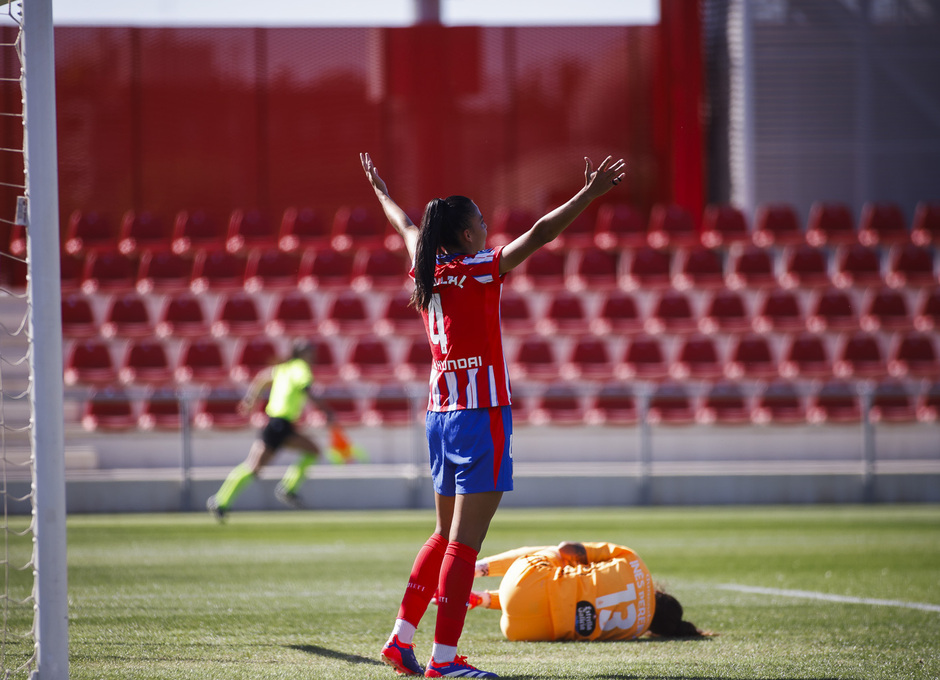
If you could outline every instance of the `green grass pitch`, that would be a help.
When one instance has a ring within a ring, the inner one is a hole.
[[[688,620],[720,634],[711,640],[610,643],[509,643],[500,636],[497,611],[469,611],[461,649],[474,664],[508,678],[647,678],[659,680],[734,678],[890,680],[940,678],[940,506],[782,507],[554,509],[504,509],[496,514],[483,553],[566,540],[604,540],[626,544],[640,552],[655,578],[682,601]],[[429,511],[234,513],[222,527],[203,514],[69,517],[70,673],[73,679],[360,679],[397,677],[376,658],[391,626],[413,556],[434,525]],[[433,606],[416,639],[420,661],[429,655],[433,631]],[[841,596],[848,602],[793,596],[793,590]],[[7,668],[16,660],[17,645],[8,638],[4,649]],[[774,589],[764,594],[726,588],[729,584]],[[497,579],[478,579],[477,585],[495,585]],[[12,628],[20,614],[9,612]]]

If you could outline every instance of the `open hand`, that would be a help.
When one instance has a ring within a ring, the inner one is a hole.
[[[388,194],[386,183],[380,177],[372,160],[368,153],[360,153],[360,158],[363,169],[373,188],[379,193]]]
[[[604,194],[622,181],[625,176],[624,171],[625,163],[623,159],[612,161],[612,157],[608,156],[601,162],[596,171],[592,170],[592,161],[585,156],[585,189],[595,198]]]

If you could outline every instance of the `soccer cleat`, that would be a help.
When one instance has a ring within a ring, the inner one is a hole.
[[[224,523],[227,513],[227,509],[219,506],[214,494],[208,498],[206,505],[208,512],[220,523]]]
[[[381,652],[381,657],[382,661],[391,666],[400,674],[409,675],[424,675],[424,670],[418,662],[414,653],[414,646],[401,643],[395,634],[390,641],[384,646]]]
[[[276,499],[283,504],[294,509],[304,509],[305,506],[299,497],[295,492],[290,492],[280,485],[276,487],[275,493]]]
[[[429,661],[425,674],[426,677],[453,677],[476,678],[499,678],[497,674],[478,669],[467,663],[466,656],[457,656],[452,662],[439,664],[435,662],[433,658]]]

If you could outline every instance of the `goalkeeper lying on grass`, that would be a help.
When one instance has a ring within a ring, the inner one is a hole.
[[[502,610],[500,626],[507,639],[515,641],[594,640],[632,640],[646,633],[663,637],[705,637],[713,635],[684,620],[682,607],[676,599],[656,587],[645,564],[635,552],[626,547],[609,543],[578,543],[564,542],[556,546],[526,547],[477,560],[475,576],[503,576],[499,589],[494,591],[471,591],[470,605]]]

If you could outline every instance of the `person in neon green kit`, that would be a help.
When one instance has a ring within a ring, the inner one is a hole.
[[[284,447],[300,450],[300,458],[289,467],[276,489],[277,499],[289,506],[296,508],[303,507],[297,493],[305,478],[306,470],[321,452],[320,447],[309,437],[297,431],[296,424],[302,413],[308,398],[325,414],[330,425],[334,422],[334,414],[328,405],[312,393],[313,376],[311,365],[314,360],[314,348],[307,340],[299,340],[294,343],[290,359],[260,372],[252,382],[238,410],[245,414],[250,412],[262,390],[270,384],[271,390],[265,412],[269,419],[250,449],[248,457],[231,471],[217,493],[207,500],[207,509],[218,521],[223,521],[238,495],[256,478],[263,467],[270,462],[278,451]]]

